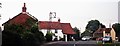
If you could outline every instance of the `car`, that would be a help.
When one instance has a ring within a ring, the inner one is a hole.
[[[99,41],[102,41],[103,37],[100,37],[95,40]]]
[[[105,44],[107,42],[111,43],[112,42],[112,38],[109,36],[105,36],[105,38],[104,36],[102,40]]]
[[[82,37],[83,42],[84,41],[87,41],[91,39],[91,37],[89,36],[86,36]]]

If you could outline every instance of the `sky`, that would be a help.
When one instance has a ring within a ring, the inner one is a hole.
[[[34,16],[40,21],[49,21],[49,13],[52,12],[56,12],[56,16],[57,18],[54,18],[53,21],[57,21],[57,19],[60,18],[62,23],[70,23],[73,28],[76,27],[81,30],[81,32],[85,31],[85,28],[88,23],[88,21],[92,20],[96,20],[94,19],[98,20],[107,27],[109,27],[109,24],[111,24],[111,25],[118,22],[118,1],[120,0],[11,0],[13,1],[5,0],[0,0],[0,3],[2,3],[2,8],[0,8],[0,12],[1,16],[2,16],[0,21],[0,25],[5,22],[9,20],[9,18],[12,18],[22,12],[23,3],[26,3],[27,11],[28,12],[33,16]]]

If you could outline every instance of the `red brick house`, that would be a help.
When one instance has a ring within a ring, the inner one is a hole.
[[[93,33],[93,37],[98,38],[100,37],[111,36],[113,41],[115,41],[116,33],[113,28],[100,28],[95,32]]]

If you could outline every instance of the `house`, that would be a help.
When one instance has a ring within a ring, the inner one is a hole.
[[[6,22],[1,25],[4,26],[4,30],[7,29],[7,25],[21,25],[28,29],[32,27],[32,23],[37,23],[38,22],[37,18],[36,18],[27,12],[26,11],[27,9],[25,4],[24,2],[24,6],[22,8],[22,12],[17,15],[11,19],[10,19]],[[29,24],[28,25],[28,23],[29,23]]]
[[[60,23],[60,19],[58,20],[58,22],[51,22],[51,21],[40,21],[38,22],[38,19],[33,16],[27,12],[25,11],[27,10],[25,3],[24,3],[24,6],[22,7],[22,12],[20,13],[19,14],[11,19],[10,19],[8,21],[2,24],[2,26],[4,26],[4,30],[9,29],[7,28],[8,27],[8,25],[21,25],[24,26],[24,28],[29,30],[30,28],[33,27],[33,25],[37,25],[40,31],[42,31],[44,34],[45,35],[45,30],[50,30],[52,33],[53,31],[51,31],[51,30],[54,30],[54,31],[56,33],[55,35],[57,36],[63,36],[64,34],[65,37],[67,42],[67,39],[70,39],[66,37],[69,37],[69,35],[71,35],[71,34],[75,34],[75,32],[72,29],[71,25],[70,25],[70,23]],[[57,32],[59,32],[57,33]],[[59,37],[58,38],[59,38]]]
[[[72,34],[76,34],[75,33],[72,28],[70,24],[71,23],[61,23],[60,21],[56,22],[52,21],[54,22],[48,21],[39,21],[39,30],[43,32],[46,32],[46,33],[43,34],[46,35],[47,32],[47,31],[51,31],[53,34],[54,32],[57,37],[59,41],[60,38],[58,37],[62,37],[63,39],[63,37],[67,40],[65,41],[70,41],[68,39],[72,38],[71,37],[70,35]],[[55,37],[56,36],[53,36],[53,40]]]
[[[111,36],[113,41],[115,41],[116,33],[114,29],[112,28],[100,28],[95,32],[93,33],[93,37],[98,38],[100,37]]]

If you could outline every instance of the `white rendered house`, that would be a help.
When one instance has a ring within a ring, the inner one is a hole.
[[[44,37],[46,35],[47,31],[50,31],[55,34],[55,36],[53,36],[53,40],[55,37],[56,36],[57,36],[58,40],[59,40],[61,36],[61,38],[65,37],[65,41],[67,41],[67,35],[70,34],[75,34],[75,33],[72,28],[70,24],[71,23],[60,23],[60,21],[56,22],[44,21],[39,21],[38,25],[39,27],[39,29],[42,33],[43,31]]]

